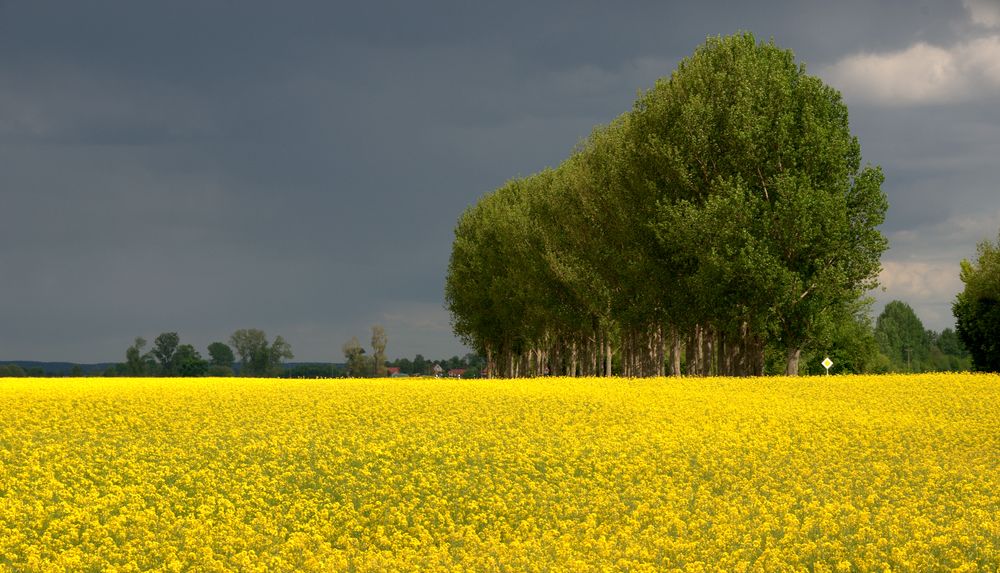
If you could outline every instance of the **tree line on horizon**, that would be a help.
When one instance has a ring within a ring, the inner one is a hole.
[[[396,368],[400,374],[411,376],[429,376],[434,374],[433,367],[437,365],[445,372],[456,370],[465,370],[464,377],[479,377],[485,363],[482,357],[470,352],[462,357],[454,356],[450,359],[434,360],[425,359],[421,354],[416,354],[412,360],[408,358],[398,358],[393,361],[386,360],[386,351],[388,340],[384,327],[375,324],[372,328],[371,344],[372,354],[368,355],[355,335],[341,347],[346,362],[343,374],[348,377],[361,378],[386,376],[390,368]]]
[[[890,301],[874,320],[867,306],[851,320],[839,324],[826,347],[803,354],[801,372],[812,375],[824,374],[822,359],[829,356],[833,362],[832,373],[914,373],[944,371],[1000,371],[999,350],[995,341],[1000,339],[1000,322],[987,315],[961,314],[959,300],[969,300],[971,293],[960,293],[956,300],[957,327],[938,331],[927,329],[908,303],[898,300]],[[202,365],[192,366],[200,357],[196,350],[186,348],[173,338],[175,333],[163,333],[148,352],[141,352],[147,345],[139,338],[126,352],[126,362],[116,364],[101,372],[84,372],[79,364],[67,373],[50,373],[39,367],[24,368],[15,363],[0,364],[0,377],[68,375],[75,376],[163,376],[165,371],[174,376],[233,376],[246,372],[259,377],[252,369],[243,370],[229,344],[214,342],[208,346],[207,368]],[[346,363],[304,363],[272,368],[267,375],[288,378],[320,378],[375,377],[375,370],[371,357],[351,364],[350,357],[364,356],[366,352],[353,336],[342,348],[345,352]],[[385,368],[397,368],[400,374],[411,376],[432,376],[436,364],[444,372],[464,370],[463,377],[480,377],[486,367],[486,358],[473,352],[461,356],[431,360],[418,353],[412,358],[403,357],[382,362]],[[995,259],[962,264],[966,279],[978,274],[979,284],[983,283],[984,268],[993,275],[995,293],[983,303],[995,308],[1000,295],[1000,249],[985,242],[979,249]],[[766,352],[765,367],[770,370],[779,370],[783,357],[780,352]],[[993,329],[990,338],[985,338],[982,331],[969,332],[970,326]],[[971,335],[973,344],[979,344],[977,352],[969,351],[965,341]],[[385,331],[373,328],[373,338],[385,337]],[[172,355],[171,365],[166,367],[161,359]],[[127,366],[129,357],[136,365],[130,374]],[[248,338],[255,340],[266,339],[255,334]],[[279,349],[286,344],[276,339]],[[274,347],[265,341],[261,346]],[[169,351],[176,343],[176,351]]]
[[[294,357],[290,346],[280,334],[270,343],[262,330],[252,329],[238,329],[229,337],[229,344],[218,341],[210,343],[207,348],[209,358],[205,359],[191,344],[181,344],[177,332],[165,332],[156,337],[149,351],[144,351],[148,341],[138,336],[126,351],[126,361],[114,366],[112,374],[122,376],[154,376],[167,377],[176,376],[187,377],[210,376],[225,377],[234,375],[237,368],[241,376],[266,377],[280,375],[283,371],[282,362]]]
[[[165,332],[156,337],[150,347],[144,338],[138,336],[126,350],[124,362],[114,364],[101,371],[85,372],[81,364],[75,364],[65,372],[47,372],[40,366],[25,368],[15,362],[0,363],[0,377],[86,376],[129,377],[218,377],[241,376],[294,378],[329,378],[386,376],[389,368],[396,368],[399,374],[411,376],[432,376],[436,365],[444,372],[459,370],[465,372],[464,377],[479,377],[485,365],[482,358],[472,353],[440,359],[428,359],[418,353],[412,358],[401,357],[390,361],[386,358],[387,334],[382,326],[374,325],[372,339],[373,353],[368,357],[355,336],[343,346],[346,362],[342,364],[330,362],[284,363],[294,357],[289,343],[280,336],[270,343],[265,333],[257,329],[240,329],[232,334],[228,343],[213,342],[207,346],[208,358],[204,358],[192,344],[181,344],[177,332]]]
[[[798,374],[803,355],[827,348],[840,333],[857,327],[865,308],[864,293],[875,287],[886,240],[878,229],[888,208],[880,167],[862,166],[860,145],[849,129],[847,109],[837,91],[807,73],[788,50],[743,34],[710,40],[636,101],[632,110],[593,132],[559,167],[510,181],[466,209],[457,223],[444,291],[455,334],[487,360],[490,376],[513,377],[545,374],[622,376]],[[778,370],[767,368],[780,355]]]

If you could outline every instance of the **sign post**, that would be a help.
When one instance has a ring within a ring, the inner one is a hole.
[[[826,375],[829,375],[829,370],[833,363],[829,357],[825,357],[821,364],[825,367],[826,371]]]

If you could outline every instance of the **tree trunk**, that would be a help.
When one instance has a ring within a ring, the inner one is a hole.
[[[571,347],[571,362],[569,375],[573,377],[577,377],[577,369],[578,351],[577,342],[574,340]]]
[[[798,376],[799,372],[799,364],[801,353],[801,348],[788,348],[787,355],[786,376]]]
[[[713,329],[709,328],[703,328],[702,333],[701,374],[706,377],[712,375],[713,352]]]
[[[691,369],[696,376],[702,375],[703,353],[703,344],[704,332],[701,325],[695,325],[695,331],[693,343],[694,349],[693,363]]]
[[[676,327],[671,327],[671,346],[672,376],[682,376],[681,367],[681,341],[678,333]]]
[[[612,377],[613,348],[610,340],[610,336],[606,335],[606,342],[605,346],[606,358],[606,371],[605,375],[608,377]]]

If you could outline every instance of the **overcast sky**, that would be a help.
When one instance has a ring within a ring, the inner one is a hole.
[[[446,357],[468,351],[452,336],[442,291],[454,223],[465,208],[506,180],[559,164],[592,129],[629,109],[638,92],[650,87],[708,37],[746,30],[792,50],[809,70],[843,92],[865,160],[884,167],[890,208],[883,230],[890,239],[876,310],[892,298],[910,302],[929,329],[954,326],[949,305],[961,286],[957,264],[1000,230],[1000,1],[602,2],[365,2],[346,7],[329,2],[0,2],[0,360],[121,361],[132,338],[174,331],[201,350],[239,328],[256,327],[289,340],[298,360],[341,361],[340,346],[354,334],[367,346],[372,323],[386,326],[389,356]]]

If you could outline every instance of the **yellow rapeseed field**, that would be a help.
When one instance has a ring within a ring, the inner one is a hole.
[[[0,570],[36,571],[786,571],[997,571],[1000,566],[1000,376],[962,375],[737,379],[541,379],[519,380],[0,379]]]

